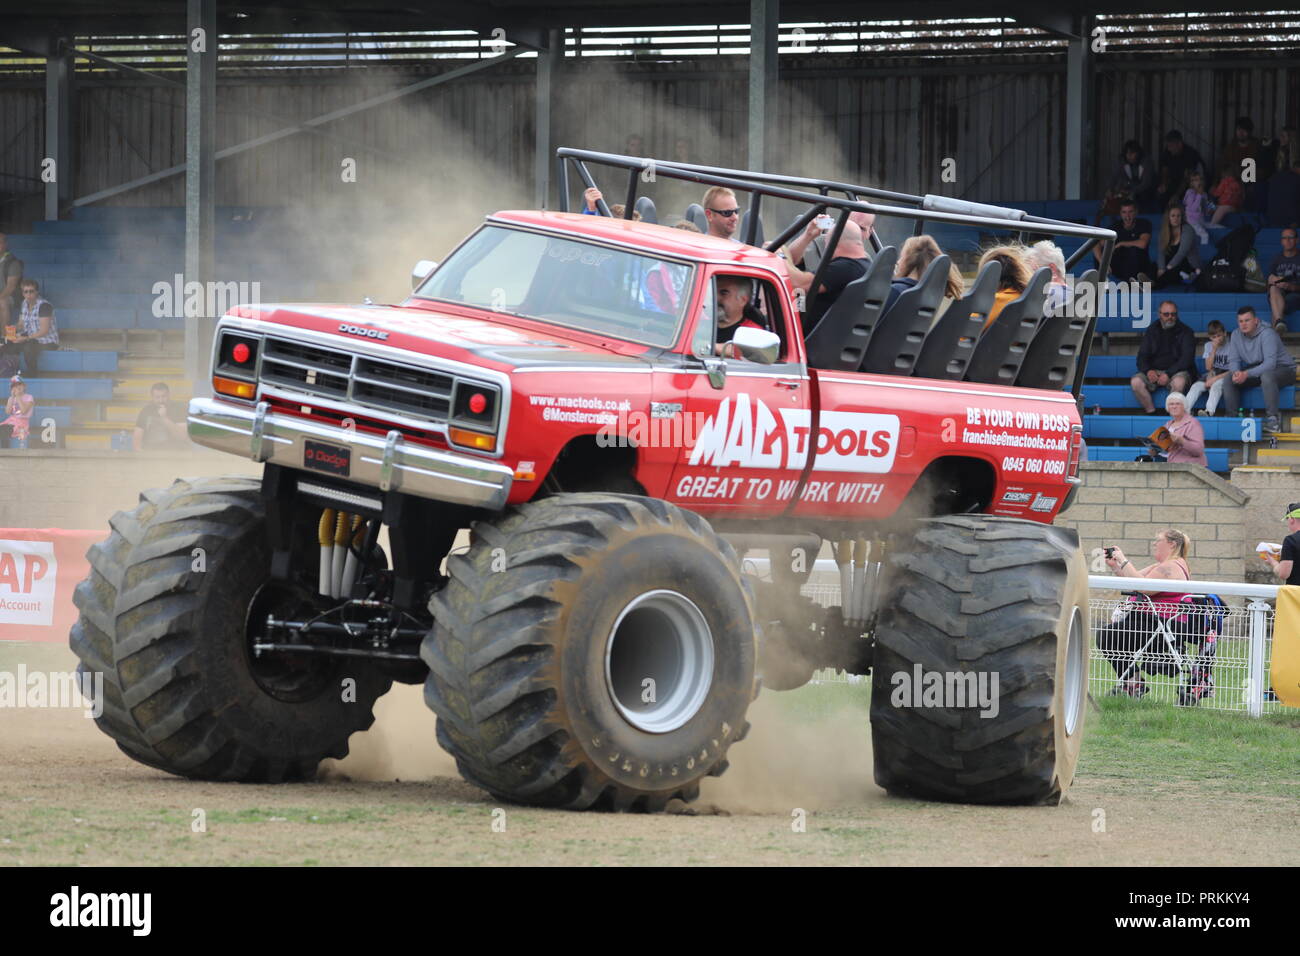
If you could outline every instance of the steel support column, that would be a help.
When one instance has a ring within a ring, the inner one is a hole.
[[[769,130],[776,129],[776,113],[778,68],[779,0],[750,0],[751,22],[748,97],[748,169],[765,172],[770,153]]]
[[[551,208],[551,182],[555,172],[552,155],[556,146],[553,135],[555,114],[554,105],[556,74],[564,55],[564,32],[559,29],[549,29],[547,36],[547,48],[538,52],[535,104],[535,204],[537,208]]]
[[[1092,144],[1092,87],[1094,79],[1091,29],[1094,21],[1091,16],[1084,15],[1079,18],[1075,35],[1068,39],[1067,59],[1065,174],[1065,199],[1080,199],[1091,195],[1093,157]]]
[[[214,277],[215,207],[215,110],[218,46],[216,0],[187,0],[186,142],[185,193],[185,282],[202,282],[204,290]],[[208,368],[210,342],[216,316],[190,317],[185,318],[185,371],[193,386],[195,394],[202,394]]]
[[[62,210],[68,208],[72,198],[73,165],[72,160],[72,102],[73,58],[69,55],[61,53],[46,58],[45,138],[46,142],[42,177],[45,181],[45,219],[57,220]],[[51,40],[51,49],[57,49],[57,41]],[[53,160],[53,168],[49,166],[48,160]]]

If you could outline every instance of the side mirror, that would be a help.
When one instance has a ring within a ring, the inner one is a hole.
[[[735,331],[732,342],[743,358],[757,363],[769,365],[775,363],[780,351],[780,338],[776,333],[763,329],[742,326]]]
[[[416,263],[412,270],[411,277],[412,289],[417,288],[437,267],[438,263],[432,260],[422,259]]]

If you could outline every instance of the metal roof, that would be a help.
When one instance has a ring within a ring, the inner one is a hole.
[[[221,33],[297,33],[321,31],[416,31],[440,28],[505,29],[525,43],[527,33],[542,42],[548,29],[575,27],[749,23],[749,2],[698,3],[691,0],[662,0],[650,5],[641,0],[442,0],[309,0],[218,0],[217,22]],[[917,0],[904,6],[882,0],[785,0],[779,5],[782,22],[896,21],[901,18],[1006,17],[1068,33],[1072,18],[1083,14],[1185,12],[1186,0],[1058,0],[1049,7],[1024,0]],[[184,32],[186,4],[179,0],[44,0],[6,12],[0,24],[0,42],[28,41],[31,45],[50,35],[126,36]],[[1259,3],[1218,0],[1220,12],[1257,10]]]

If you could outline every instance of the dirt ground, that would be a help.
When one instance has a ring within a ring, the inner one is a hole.
[[[864,710],[842,705],[792,721],[780,694],[765,694],[754,707],[751,737],[731,749],[731,770],[706,784],[695,815],[611,815],[501,807],[462,781],[434,740],[434,722],[416,687],[400,687],[381,701],[375,730],[353,738],[353,754],[310,784],[264,786],[193,783],[163,774],[129,760],[78,710],[0,709],[0,865],[305,864],[335,865],[522,864],[1032,865],[1257,864],[1295,865],[1300,859],[1294,836],[1300,824],[1300,799],[1236,792],[1222,781],[1144,782],[1140,774],[1089,776],[1085,769],[1060,807],[992,808],[927,803],[888,797],[871,782],[870,736]],[[52,648],[41,648],[41,664],[50,667]]]

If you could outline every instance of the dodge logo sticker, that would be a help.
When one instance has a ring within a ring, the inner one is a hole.
[[[387,340],[389,333],[385,331],[370,329],[348,324],[340,324],[338,331],[344,333],[356,335],[383,341]]]

